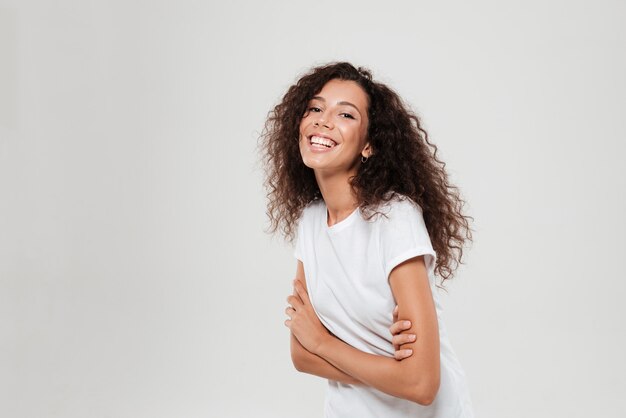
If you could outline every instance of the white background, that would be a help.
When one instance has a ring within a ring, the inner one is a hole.
[[[391,85],[419,114],[474,218],[474,243],[443,298],[446,321],[455,350],[466,371],[477,417],[625,417],[626,367],[624,244],[626,203],[624,161],[626,121],[626,7],[623,1],[416,2],[344,1],[222,2],[188,1],[1,1],[0,5],[0,417],[321,417],[326,382],[295,371],[290,362],[284,308],[295,266],[291,247],[262,232],[267,223],[257,140],[267,114],[297,77],[312,66],[339,59],[370,68],[376,78]]]

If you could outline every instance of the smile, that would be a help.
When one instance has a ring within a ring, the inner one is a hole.
[[[328,138],[315,135],[312,135],[309,139],[309,143],[313,146],[329,148],[332,148],[338,144],[330,138]]]

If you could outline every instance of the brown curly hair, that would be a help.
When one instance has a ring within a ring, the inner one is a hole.
[[[362,212],[370,219],[380,204],[388,201],[395,192],[406,196],[422,207],[424,220],[437,258],[435,272],[442,278],[441,283],[452,277],[461,260],[465,241],[472,240],[472,232],[467,219],[474,219],[461,213],[465,202],[460,198],[458,188],[449,182],[444,163],[437,158],[437,147],[429,141],[427,132],[422,128],[420,120],[393,90],[384,84],[372,80],[371,71],[362,67],[356,68],[348,62],[335,62],[313,68],[290,87],[279,103],[269,113],[259,140],[266,175],[265,184],[268,199],[267,214],[270,220],[269,234],[279,230],[289,242],[293,242],[299,218],[305,206],[322,197],[312,169],[304,165],[299,148],[299,125],[310,101],[328,81],[335,79],[356,81],[363,89],[369,98],[368,110],[369,122],[367,134],[373,153],[366,164],[360,164],[356,175],[349,180]]]

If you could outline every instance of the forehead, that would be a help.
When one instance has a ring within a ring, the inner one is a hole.
[[[359,84],[351,80],[346,80],[334,79],[327,82],[319,92],[314,96],[320,96],[324,98],[327,103],[334,104],[338,102],[345,101],[352,103],[361,110],[365,110],[367,108],[368,100],[367,94]]]

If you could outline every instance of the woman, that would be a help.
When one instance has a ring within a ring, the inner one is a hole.
[[[435,288],[435,273],[444,281],[452,276],[461,259],[463,243],[472,237],[457,189],[448,182],[443,163],[436,158],[436,147],[429,142],[418,117],[408,110],[395,92],[383,84],[373,81],[369,71],[344,62],[315,67],[287,91],[282,101],[269,115],[262,138],[266,165],[271,233],[279,229],[292,241],[298,233],[295,254],[297,263],[294,293],[288,297],[286,326],[290,328],[292,360],[297,370],[327,378],[329,383],[325,411],[325,417],[473,417],[472,409],[464,374],[451,347],[440,316],[441,309]]]

